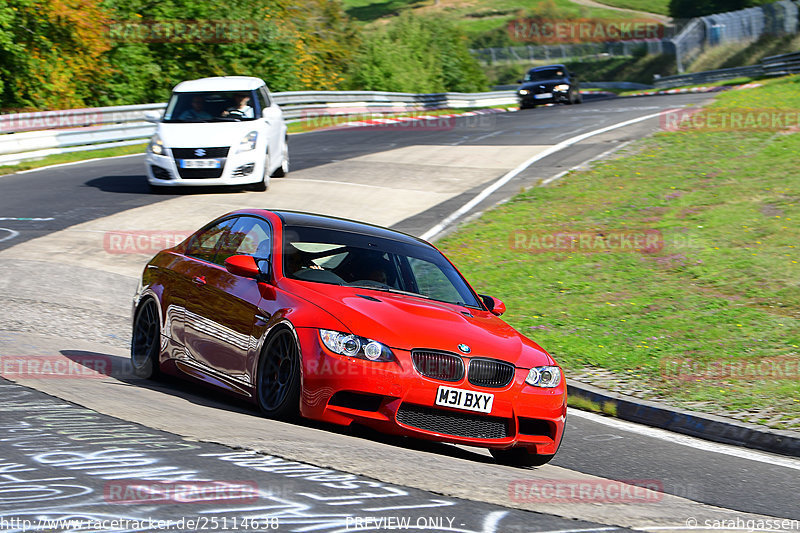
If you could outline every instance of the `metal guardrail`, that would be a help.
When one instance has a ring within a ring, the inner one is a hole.
[[[655,87],[661,89],[729,80],[741,77],[751,77],[780,76],[800,73],[800,52],[791,53],[763,58],[759,64],[749,66],[720,69],[695,73],[663,77],[654,81]]]
[[[0,165],[10,165],[55,154],[108,148],[142,143],[154,134],[156,125],[145,120],[145,112],[163,112],[166,103],[137,105],[0,115]],[[424,94],[360,91],[301,91],[273,93],[274,100],[282,107],[287,123],[305,119],[314,120],[329,116],[363,114],[382,114],[448,108],[468,108],[515,104],[518,99],[513,91],[499,91],[480,93],[446,93]]]

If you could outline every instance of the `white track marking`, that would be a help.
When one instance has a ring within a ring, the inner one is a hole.
[[[51,221],[55,219],[53,217],[39,218],[17,217],[0,217],[0,221]]]
[[[557,152],[593,136],[660,116],[667,110],[651,114],[611,125],[576,136],[552,146],[536,154],[513,169],[484,189],[471,200],[421,236],[422,240],[430,240],[444,230],[457,219],[467,213],[485,199],[534,163]]]
[[[641,425],[630,422],[569,408],[569,416],[575,416],[608,426],[618,430],[625,431],[705,451],[722,454],[796,470],[800,470],[800,460],[790,458],[726,444],[717,443],[686,435],[672,432],[667,430]]]
[[[14,238],[20,234],[16,231],[6,228],[0,228],[0,231],[4,231],[9,232],[9,235],[4,236],[0,238],[0,242],[3,242]]]

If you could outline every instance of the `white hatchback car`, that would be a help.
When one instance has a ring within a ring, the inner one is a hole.
[[[281,177],[287,174],[289,169],[288,135],[282,112],[275,102],[263,80],[253,77],[232,76],[207,78],[181,82],[174,89],[163,116],[151,115],[146,118],[158,125],[146,152],[146,170],[148,182],[153,188],[179,186],[247,185],[256,190],[266,190],[271,176]]]

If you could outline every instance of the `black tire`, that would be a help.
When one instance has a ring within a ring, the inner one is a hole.
[[[583,99],[582,95],[579,90],[577,93],[577,97],[575,102],[576,104],[580,104],[583,103]]]
[[[132,335],[131,350],[131,363],[134,374],[138,377],[146,379],[156,378],[160,373],[160,364],[159,360],[161,341],[160,321],[156,302],[149,298],[138,307],[135,317]]]
[[[575,99],[574,91],[570,89],[568,93],[567,98],[565,102],[565,104],[570,105],[574,104],[576,100]]]
[[[254,191],[259,192],[263,192],[268,189],[269,171],[269,166],[270,162],[269,160],[269,156],[266,156],[264,164],[264,170],[262,180],[248,186],[248,189]]]
[[[524,467],[541,466],[549,462],[555,455],[539,455],[530,452],[524,447],[517,448],[503,449],[490,449],[490,452],[494,458],[497,464],[518,467]]]
[[[257,399],[260,410],[266,417],[288,420],[299,418],[300,391],[301,387],[300,356],[298,345],[292,332],[286,328],[281,328],[270,335],[266,341],[259,362],[257,378]]]
[[[289,158],[288,141],[288,137],[284,139],[284,144],[282,150],[282,162],[281,164],[272,175],[272,177],[284,177],[288,174],[290,165]]]

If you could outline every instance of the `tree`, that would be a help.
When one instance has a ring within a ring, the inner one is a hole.
[[[0,108],[29,109],[61,109],[85,106],[92,97],[94,84],[108,73],[103,56],[109,47],[103,33],[108,20],[108,13],[90,0],[0,0],[0,80]]]

